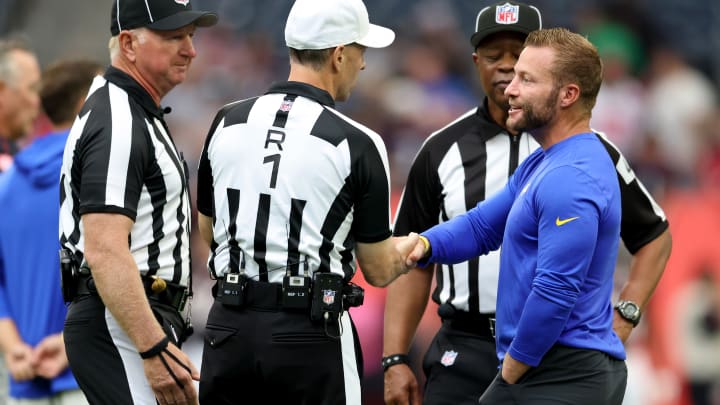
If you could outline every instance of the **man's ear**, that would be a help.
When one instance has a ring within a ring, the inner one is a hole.
[[[339,45],[334,48],[331,55],[331,59],[334,70],[340,70],[340,66],[344,63],[345,58],[344,57],[344,52],[345,46],[343,45]]]
[[[581,93],[579,86],[575,84],[571,83],[561,87],[559,95],[560,99],[560,105],[565,108],[569,107],[578,101],[580,97]]]
[[[135,42],[134,41],[135,35],[129,31],[124,30],[119,33],[118,37],[119,49],[122,54],[131,62],[135,62],[136,58]]]

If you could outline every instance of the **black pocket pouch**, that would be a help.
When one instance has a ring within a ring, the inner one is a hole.
[[[160,324],[167,337],[179,348],[189,335],[187,332],[187,326],[176,309],[171,306],[150,299],[150,306],[157,320]]]
[[[205,340],[209,346],[213,348],[217,348],[221,346],[231,337],[237,334],[237,330],[235,329],[224,326],[210,324],[206,324]]]

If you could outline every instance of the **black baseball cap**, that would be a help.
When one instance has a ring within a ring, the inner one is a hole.
[[[123,30],[145,27],[156,30],[163,31],[174,30],[193,23],[198,26],[203,27],[213,26],[219,20],[215,13],[203,11],[193,11],[190,0],[113,0],[110,29],[113,36],[117,35]]]
[[[516,2],[509,2],[505,1],[484,8],[477,14],[475,32],[471,37],[470,41],[474,48],[477,48],[480,42],[489,35],[499,32],[505,32],[509,31],[522,33],[526,35],[532,31],[537,30],[542,28],[541,14],[536,7]]]

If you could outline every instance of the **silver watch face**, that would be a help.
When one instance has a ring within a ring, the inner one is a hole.
[[[626,301],[621,304],[619,308],[623,315],[628,319],[635,320],[639,318],[639,306],[632,302]]]

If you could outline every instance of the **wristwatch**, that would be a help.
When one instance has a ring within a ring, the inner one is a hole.
[[[632,301],[621,300],[614,307],[623,318],[633,324],[633,327],[637,326],[640,320],[641,316],[641,311],[639,305]]]

